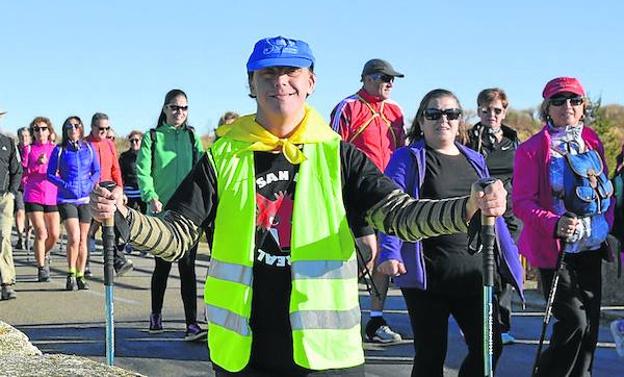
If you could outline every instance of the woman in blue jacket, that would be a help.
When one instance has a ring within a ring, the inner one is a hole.
[[[464,335],[468,348],[468,354],[461,365],[459,376],[483,376],[482,275],[482,256],[469,253],[467,233],[435,237],[414,243],[403,242],[393,236],[382,235],[378,270],[394,277],[397,284],[401,289],[407,305],[414,335],[415,356],[412,376],[442,376],[447,347],[448,317],[453,315]],[[417,198],[442,199],[470,195],[472,182],[489,175],[482,155],[465,147],[456,141],[463,126],[462,109],[458,99],[452,92],[440,88],[428,93],[421,102],[408,136],[412,144],[395,151],[385,173],[406,192]],[[501,247],[498,266],[499,272],[507,275],[521,293],[522,276],[517,251],[503,220],[499,218],[496,225],[498,243]],[[499,356],[502,349],[499,329],[495,328],[495,356]]]
[[[70,116],[63,124],[62,144],[56,146],[52,153],[47,172],[48,179],[58,187],[57,200],[59,212],[68,236],[67,255],[69,273],[66,282],[66,290],[72,291],[78,289],[83,290],[89,288],[84,277],[87,252],[87,237],[91,219],[88,207],[89,194],[99,179],[100,169],[97,157],[89,143],[83,140],[84,132],[83,122],[76,116]]]

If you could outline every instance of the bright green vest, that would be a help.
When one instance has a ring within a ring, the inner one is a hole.
[[[342,196],[339,136],[334,139],[321,143],[304,145],[303,150],[306,160],[300,164],[295,190],[292,220],[291,250],[292,286],[289,309],[295,364],[315,370],[353,367],[364,363],[360,331],[360,315],[357,280],[357,264],[353,239],[347,222]],[[251,312],[256,216],[255,174],[253,152],[243,150],[250,144],[224,137],[215,143],[208,154],[216,173],[218,202],[212,256],[204,293],[209,324],[208,342],[211,360],[226,371],[235,372],[242,370],[250,360],[252,334],[249,324]]]

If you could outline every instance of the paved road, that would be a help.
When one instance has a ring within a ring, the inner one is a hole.
[[[94,255],[92,263],[95,274],[89,291],[69,292],[64,291],[66,272],[64,254],[54,252],[52,260],[52,281],[47,283],[37,283],[33,258],[24,251],[14,251],[18,277],[17,300],[0,302],[0,318],[25,332],[34,344],[44,352],[81,355],[104,362],[104,294],[101,255]],[[208,351],[204,343],[188,343],[181,340],[184,334],[184,317],[179,291],[179,277],[176,267],[172,269],[163,312],[165,333],[151,336],[147,331],[150,302],[149,284],[153,267],[153,258],[133,255],[136,269],[127,275],[117,279],[115,289],[116,365],[149,376],[211,376]],[[497,376],[529,376],[542,321],[540,313],[534,312],[515,312],[513,319],[513,331],[519,343],[506,347],[497,370]],[[365,344],[367,376],[409,376],[411,368],[412,344],[407,340],[404,344],[389,346]],[[595,359],[594,377],[607,377],[624,376],[624,360],[617,357],[607,328],[604,324],[600,330],[600,343]],[[402,333],[408,340],[412,336],[403,300],[394,289],[388,300],[389,312],[386,317],[391,326]],[[456,324],[451,320],[446,375],[454,377],[465,354],[465,347]],[[198,305],[201,309],[203,279],[207,269],[207,260],[198,260],[197,275],[202,278],[198,283]],[[369,302],[365,292],[361,292],[363,319],[367,318]]]

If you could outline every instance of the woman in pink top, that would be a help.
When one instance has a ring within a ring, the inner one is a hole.
[[[24,187],[24,198],[26,212],[35,232],[34,248],[38,271],[38,281],[43,282],[49,281],[49,265],[47,255],[56,243],[59,237],[60,219],[56,202],[57,190],[56,186],[47,180],[47,170],[50,157],[55,146],[51,141],[51,136],[54,132],[51,122],[47,117],[36,117],[30,124],[30,131],[33,136],[33,143],[24,155],[23,163],[25,180]]]

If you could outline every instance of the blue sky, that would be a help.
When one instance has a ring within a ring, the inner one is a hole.
[[[256,103],[247,96],[245,64],[255,41],[263,37],[279,35],[307,40],[316,55],[317,88],[310,101],[325,117],[339,100],[355,92],[360,87],[359,76],[366,60],[377,56],[388,60],[407,77],[397,80],[392,97],[402,105],[408,119],[412,117],[421,98],[429,90],[440,87],[454,91],[467,109],[474,109],[477,92],[486,87],[499,86],[507,90],[513,107],[520,109],[538,105],[545,82],[556,76],[568,75],[578,77],[592,97],[602,96],[604,103],[624,103],[624,2],[614,0],[597,2],[579,1],[368,1],[187,1],[3,1],[0,13],[0,108],[8,112],[0,122],[0,129],[9,132],[26,125],[37,115],[49,116],[57,129],[67,116],[77,113],[87,124],[94,111],[108,112],[115,129],[124,134],[133,129],[146,130],[155,124],[166,91],[173,88],[185,89],[189,97],[191,122],[201,134],[211,132],[223,111],[254,112]]]

